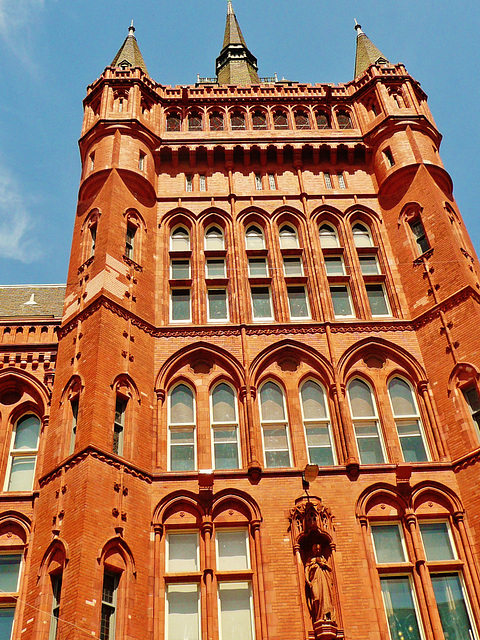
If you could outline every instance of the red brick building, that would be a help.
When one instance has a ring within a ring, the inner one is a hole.
[[[66,292],[62,287],[0,287],[0,475],[0,637],[27,640],[217,640],[290,640],[346,638],[350,640],[480,640],[480,528],[479,265],[452,195],[452,182],[439,157],[440,136],[429,110],[425,93],[403,66],[389,63],[357,25],[356,77],[346,85],[310,85],[258,76],[256,59],[248,49],[229,2],[225,37],[215,77],[184,87],[162,86],[150,78],[132,29],[113,62],[88,89],[80,147],[83,166]]]

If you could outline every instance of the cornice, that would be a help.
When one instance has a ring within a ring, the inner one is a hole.
[[[421,314],[415,318],[412,322],[414,329],[417,330],[441,316],[439,312],[445,312],[455,307],[456,305],[469,299],[475,300],[480,305],[480,294],[475,291],[470,285],[468,285]]]
[[[469,467],[474,466],[480,463],[480,448],[475,450],[456,460],[452,464],[453,472],[457,473],[468,468]]]

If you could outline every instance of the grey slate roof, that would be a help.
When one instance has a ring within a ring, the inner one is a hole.
[[[134,35],[135,30],[132,23],[132,25],[129,29],[129,34],[123,43],[120,49],[111,64],[112,67],[116,67],[124,65],[131,67],[140,67],[147,75],[148,73],[147,69],[136,39]]]
[[[66,289],[66,285],[20,285],[18,286],[0,286],[0,317],[6,318],[23,317],[48,317],[61,318],[63,313],[63,305]]]
[[[375,64],[388,64],[389,61],[371,41],[365,33],[361,29],[361,27],[358,23],[355,28],[357,31],[357,37],[356,56],[354,77],[356,78],[369,68],[370,65]]]

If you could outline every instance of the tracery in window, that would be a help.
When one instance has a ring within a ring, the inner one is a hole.
[[[246,246],[247,250],[260,250],[265,249],[265,242],[263,232],[260,227],[254,225],[247,228],[246,234]]]
[[[354,243],[357,248],[364,247],[373,247],[373,242],[371,233],[367,226],[364,224],[358,222],[353,225],[352,229],[354,241]]]
[[[282,226],[279,232],[280,244],[280,249],[286,249],[299,248],[299,244],[297,230],[291,225],[287,224]]]
[[[171,251],[190,251],[190,237],[189,233],[186,228],[181,226],[174,229],[171,234],[171,240],[170,247]]]
[[[205,234],[205,250],[210,251],[220,251],[225,249],[224,237],[223,232],[219,226],[213,226],[208,228]]]
[[[319,229],[320,239],[320,243],[322,248],[339,248],[340,245],[337,232],[334,226],[327,224],[322,224]]]

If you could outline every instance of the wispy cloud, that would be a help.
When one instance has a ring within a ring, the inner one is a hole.
[[[32,67],[32,61],[29,51],[30,27],[35,20],[39,12],[44,8],[46,0],[0,0],[0,38],[11,51],[28,67]]]
[[[17,260],[26,263],[32,262],[40,257],[39,247],[33,236],[34,224],[21,190],[18,183],[0,161],[0,258]]]

